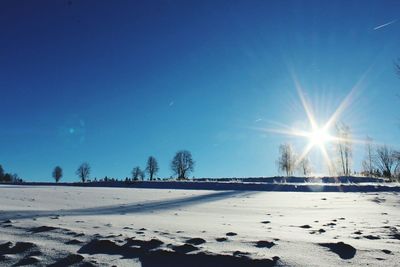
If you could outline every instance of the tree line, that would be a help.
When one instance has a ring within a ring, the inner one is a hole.
[[[194,162],[191,152],[184,150],[179,150],[175,155],[172,160],[170,165],[171,169],[176,176],[178,180],[183,180],[188,179],[190,173],[194,171],[195,160]],[[149,156],[144,169],[139,166],[134,167],[131,172],[131,178],[126,178],[125,181],[135,181],[144,180],[147,174],[149,181],[156,179],[159,168],[158,162],[155,157]],[[83,183],[89,181],[91,169],[91,167],[88,162],[83,162],[85,163],[80,164],[75,173],[79,179]],[[60,166],[56,166],[52,172],[52,176],[57,184],[63,176],[63,171]],[[106,177],[101,181],[110,181],[114,180]]]
[[[19,183],[17,182],[22,182],[22,179],[17,175],[19,174],[13,173],[6,173],[3,168],[1,164],[0,166],[0,183],[7,183],[14,182]]]

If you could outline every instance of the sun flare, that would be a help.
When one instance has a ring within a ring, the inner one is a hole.
[[[294,128],[284,124],[276,123],[279,127],[277,128],[256,128],[259,130],[284,135],[297,137],[306,139],[308,142],[298,155],[295,165],[296,166],[302,162],[309,154],[315,148],[321,153],[323,161],[329,172],[334,169],[334,158],[331,147],[338,142],[364,144],[366,140],[344,136],[340,136],[337,131],[337,126],[341,116],[345,110],[349,108],[357,94],[369,70],[367,70],[350,90],[349,92],[327,120],[323,123],[317,118],[312,106],[311,106],[303,89],[296,77],[296,76],[292,71],[292,78],[302,106],[308,121],[309,127],[306,131],[303,126],[302,129]]]
[[[331,139],[329,134],[327,130],[323,128],[317,128],[310,132],[308,136],[310,143],[312,143],[314,145],[322,146],[326,144]]]

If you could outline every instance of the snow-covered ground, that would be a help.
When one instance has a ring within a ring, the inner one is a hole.
[[[328,193],[184,190],[55,186],[0,186],[0,265],[9,266],[16,264],[67,266],[71,264],[78,266],[231,266],[338,266],[342,265],[359,266],[400,266],[400,194],[396,192],[362,193]]]

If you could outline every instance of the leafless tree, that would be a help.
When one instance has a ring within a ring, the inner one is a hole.
[[[352,148],[351,135],[350,131],[350,127],[343,123],[339,124],[336,124],[337,142],[337,149],[339,157],[339,163],[342,175],[348,176],[351,174],[351,170]]]
[[[363,174],[367,176],[371,176],[374,175],[374,170],[373,153],[373,139],[367,135],[365,143],[365,148],[366,154],[364,159],[362,162]]]
[[[154,174],[155,176],[159,169],[157,160],[152,156],[150,156],[147,161],[147,164],[146,171],[149,175],[150,180],[153,180]]]
[[[278,165],[279,171],[286,173],[286,176],[292,176],[294,172],[295,168],[296,157],[292,147],[290,144],[286,143],[280,145],[279,150],[280,155],[278,161]]]
[[[135,167],[134,167],[132,171],[132,176],[133,180],[137,180],[136,181],[140,179],[141,180],[145,179],[144,178],[144,173],[140,168],[139,166]]]
[[[195,162],[193,161],[192,156],[190,152],[186,150],[181,150],[176,153],[171,163],[171,168],[173,172],[177,175],[179,180],[183,179],[187,179],[187,178],[190,173],[194,171],[194,166]]]
[[[298,167],[299,169],[302,174],[302,175],[306,176],[310,175],[311,171],[311,166],[310,161],[308,157],[305,157],[299,162]]]
[[[52,175],[56,182],[57,183],[58,183],[60,179],[61,179],[63,175],[62,168],[58,166],[56,166],[53,171]]]
[[[91,169],[89,164],[85,162],[81,164],[76,171],[76,175],[80,178],[83,183],[85,183],[88,178],[89,178],[90,172]]]
[[[382,145],[377,147],[373,159],[375,165],[380,171],[384,177],[391,179],[392,177],[392,172],[395,166],[396,162],[396,152],[391,148],[386,145]]]
[[[393,176],[400,182],[400,151],[397,150],[393,152],[393,156],[395,161],[395,164]]]

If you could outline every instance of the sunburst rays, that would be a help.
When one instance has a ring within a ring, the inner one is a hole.
[[[351,89],[332,114],[324,124],[318,124],[316,116],[312,106],[304,93],[304,91],[299,81],[293,73],[291,74],[300,101],[306,115],[310,128],[308,131],[294,128],[281,124],[282,128],[257,128],[260,130],[271,133],[297,137],[308,139],[308,142],[302,150],[297,159],[295,164],[298,165],[304,158],[308,156],[311,151],[316,148],[320,151],[324,162],[330,171],[334,169],[334,164],[332,152],[328,148],[329,145],[340,142],[364,144],[366,140],[349,137],[342,137],[331,134],[335,131],[335,127],[340,120],[342,115],[351,105],[364,80],[369,70],[369,68]]]

